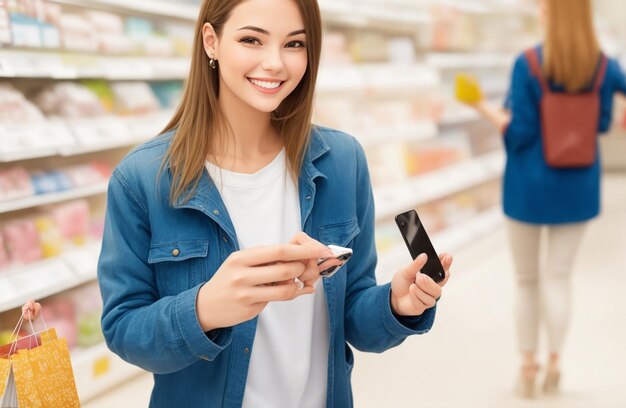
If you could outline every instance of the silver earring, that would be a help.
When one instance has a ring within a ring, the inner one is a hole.
[[[210,62],[209,60],[209,65],[211,69],[216,69],[216,60],[214,56],[214,54],[210,54],[209,56]]]

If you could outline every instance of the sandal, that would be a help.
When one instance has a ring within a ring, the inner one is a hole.
[[[539,365],[535,364],[531,365],[525,365],[521,367],[517,387],[517,394],[522,398],[533,398],[535,395],[535,389],[537,373],[539,369]]]
[[[549,369],[546,373],[542,388],[544,393],[550,395],[554,395],[558,394],[559,389],[560,375],[560,371],[557,369]]]

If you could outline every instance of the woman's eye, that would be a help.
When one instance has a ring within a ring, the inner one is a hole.
[[[306,46],[305,42],[303,41],[292,41],[288,43],[286,47],[289,48],[305,48]]]
[[[257,39],[253,37],[245,37],[240,40],[241,43],[252,45],[260,45],[260,41]]]

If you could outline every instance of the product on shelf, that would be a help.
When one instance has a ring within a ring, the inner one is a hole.
[[[31,179],[26,169],[22,167],[11,167],[13,168],[0,169],[0,202],[16,199],[33,195],[34,191]]]
[[[110,85],[106,81],[102,80],[95,80],[82,80],[81,85],[98,97],[101,105],[105,111],[110,113],[114,111],[115,103],[115,98],[112,91]]]
[[[117,112],[124,115],[129,114],[139,114],[153,112],[159,109],[159,102],[149,86],[146,82],[119,82],[111,85],[112,90],[115,97]]]
[[[43,89],[35,98],[35,102],[46,115],[70,119],[76,119],[103,116],[106,113],[97,95],[81,84],[70,82],[61,82],[49,86]]]
[[[29,219],[17,220],[8,223],[2,227],[2,233],[5,243],[5,247],[12,263],[21,264],[26,264],[34,262],[41,259],[43,255],[42,249],[40,243],[38,231],[34,221]]]
[[[5,0],[0,0],[0,44],[8,44],[12,43],[12,39],[10,22],[9,15],[7,7]]]
[[[15,89],[12,85],[4,83],[0,83],[0,124],[5,123],[27,123],[40,122],[44,120],[44,116],[38,108],[31,102],[26,99],[23,94]]]
[[[50,216],[43,215],[38,217],[34,221],[37,231],[39,234],[39,240],[44,258],[54,257],[60,255],[63,251],[64,247],[64,243],[60,228]]]
[[[60,231],[61,235],[65,241],[73,243],[75,245],[83,245],[88,239],[90,224],[90,214],[89,205],[86,200],[78,200],[60,205],[51,210],[51,217]]]
[[[76,312],[77,345],[81,347],[90,347],[100,343],[104,340],[100,323],[100,317],[102,313],[102,299],[100,295],[100,290],[96,283],[91,283],[75,290],[70,293],[69,297],[74,305]]]
[[[337,31],[329,31],[325,33],[324,39],[323,58],[325,65],[343,64],[347,64],[351,63],[351,58],[348,52],[347,47],[348,41],[346,36],[343,32]]]
[[[55,327],[58,336],[67,340],[68,348],[73,349],[77,343],[77,337],[76,316],[75,307],[71,300],[62,296],[58,296],[42,302],[42,315],[47,327]]]
[[[87,20],[96,32],[96,39],[99,51],[108,54],[129,54],[133,53],[135,46],[134,42],[124,34],[124,22],[122,17],[116,14],[102,11],[89,10],[83,13]]]
[[[97,162],[92,162],[94,163],[76,165],[62,168],[61,170],[63,173],[71,182],[72,187],[74,188],[92,185],[108,180],[112,172],[111,166],[105,163]]]
[[[30,175],[35,194],[38,195],[46,194],[64,191],[72,189],[72,182],[67,176],[67,175],[60,171],[50,171],[46,172],[40,171],[34,171]]]
[[[160,82],[153,82],[149,84],[152,91],[158,100],[162,108],[167,109],[176,107],[181,98],[182,94],[182,83],[179,81],[164,81]]]
[[[63,47],[68,50],[94,52],[98,51],[99,44],[97,31],[92,27],[91,22],[81,15],[63,13],[58,20],[58,25],[61,35]]]

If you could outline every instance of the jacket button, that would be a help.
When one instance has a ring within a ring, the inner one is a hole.
[[[213,211],[214,216],[215,215],[219,215],[219,211],[216,209],[214,210]]]
[[[178,248],[177,248],[173,250],[172,253],[173,256],[176,257],[180,254],[180,252]]]
[[[204,355],[200,357],[203,358],[201,359],[208,361],[209,361],[209,360],[208,356]]]
[[[245,348],[244,349],[244,353],[247,354],[249,353],[249,348],[247,347]]]

